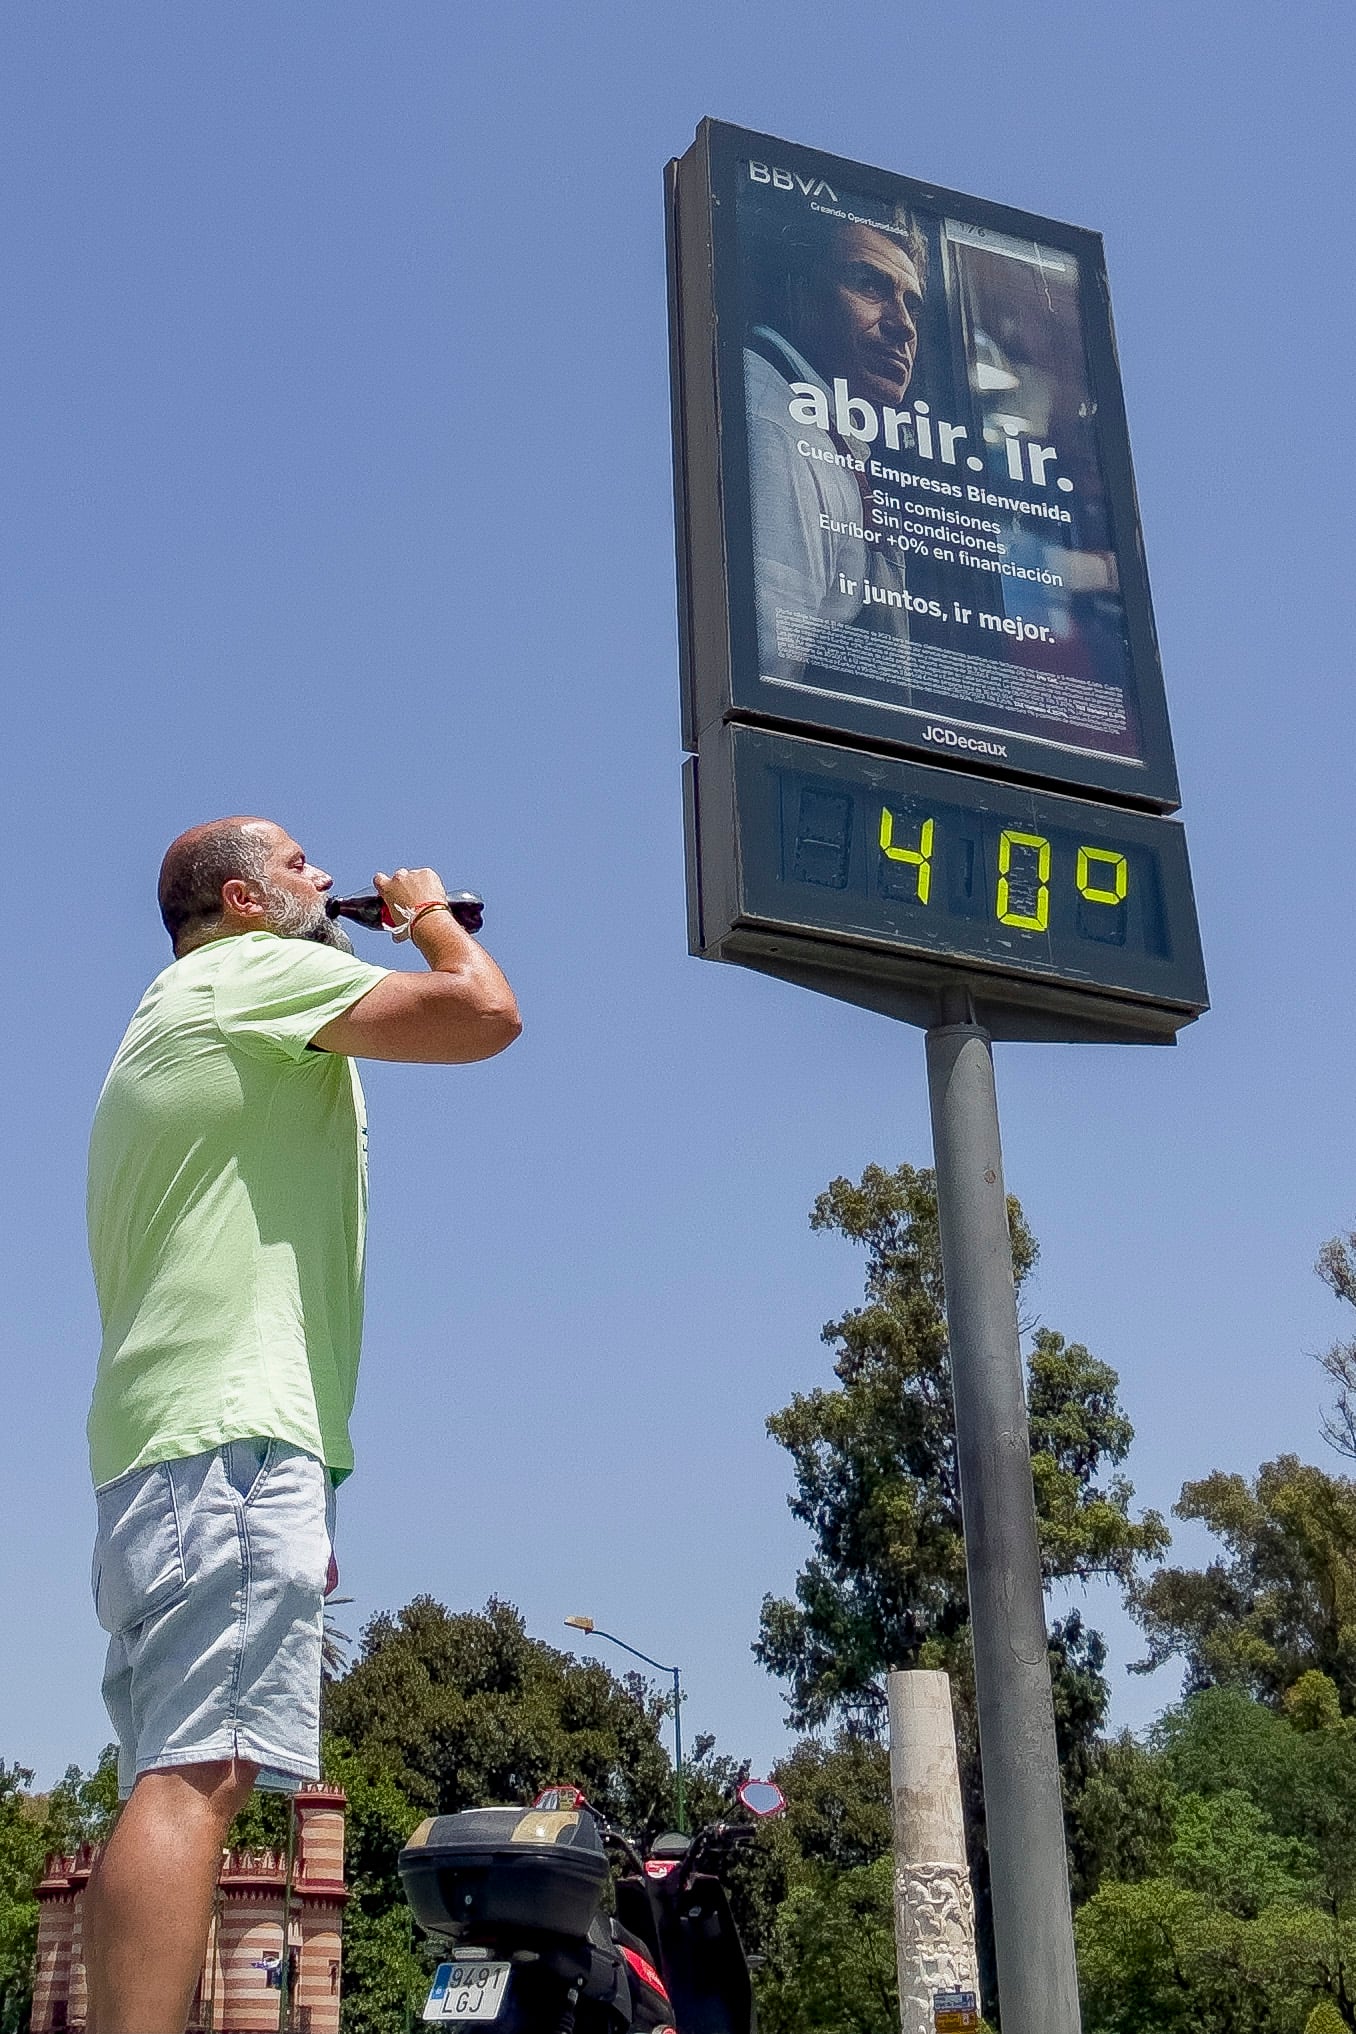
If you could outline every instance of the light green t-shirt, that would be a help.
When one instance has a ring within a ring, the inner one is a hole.
[[[386,971],[314,942],[258,932],[214,940],[172,963],[148,988],[113,1061],[96,1109],[89,1158],[87,1228],[104,1333],[87,1432],[96,1486],[148,1463],[205,1452],[230,1440],[262,1435],[310,1451],[341,1477],[353,1467],[348,1429],[360,1352],[366,1212],[366,1122],[358,1071],[347,1057],[307,1049],[315,1034],[383,979]]]

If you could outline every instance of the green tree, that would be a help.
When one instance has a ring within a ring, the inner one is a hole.
[[[0,2034],[26,2027],[31,1999],[38,1916],[36,1893],[48,1847],[45,1805],[28,1794],[34,1776],[29,1769],[0,1763]]]
[[[342,2034],[386,2034],[403,2026],[407,2007],[417,2021],[434,1955],[418,1938],[400,1890],[395,1864],[398,1853],[424,1815],[409,1799],[394,1776],[392,1755],[378,1747],[361,1749],[334,1735],[323,1739],[323,1767],[326,1779],[346,1790],[345,1857],[349,1898],[344,1921],[344,1978],[341,2014]]]
[[[351,1900],[345,1911],[343,1947],[343,1992],[340,2011],[341,2034],[398,2034],[407,2026],[419,2027],[420,2014],[431,1980],[432,1955],[421,1955],[406,1909],[391,1906],[373,1912],[364,1904]]]
[[[1075,1922],[1086,2034],[1241,2034],[1301,2034],[1322,1980],[1333,1939],[1332,1923],[1314,1908],[1281,1903],[1250,1919],[1241,1918],[1203,1893],[1167,1876],[1129,1885],[1109,1881],[1080,1912]]]
[[[798,1858],[832,1871],[851,1870],[873,1864],[891,1853],[893,1840],[889,1758],[880,1741],[843,1729],[831,1740],[804,1738],[776,1765],[771,1776],[785,1793],[788,1805],[784,1827]]]
[[[1167,1769],[1179,1794],[1209,1799],[1230,1794],[1245,1795],[1260,1810],[1276,1834],[1304,1846],[1315,1899],[1326,1913],[1356,1919],[1356,1726],[1349,1720],[1310,1724],[1311,1711],[1301,1711],[1301,1724],[1234,1689],[1215,1689],[1201,1693],[1161,1720],[1155,1733]]]
[[[117,1809],[116,1747],[109,1746],[89,1774],[72,1764],[48,1795],[30,1793],[33,1775],[25,1767],[0,1765],[0,2034],[27,2027],[38,1929],[37,1890],[49,1852],[73,1853],[82,1843],[102,1841]]]
[[[1110,1793],[1100,1799],[1096,1771],[1079,1801],[1080,1812],[1102,1810],[1102,1879],[1077,1920],[1089,2034],[1144,2034],[1177,2028],[1301,2030],[1317,2002],[1327,1999],[1342,2025],[1356,2029],[1356,1723],[1340,1718],[1333,1686],[1311,1672],[1290,1703],[1272,1709],[1235,1687],[1204,1690],[1161,1718],[1146,1747],[1123,1741]]]
[[[892,1172],[870,1166],[856,1184],[840,1178],[816,1201],[810,1224],[862,1244],[867,1252],[865,1300],[822,1331],[835,1354],[836,1387],[801,1394],[768,1421],[769,1431],[791,1455],[796,1486],[790,1507],[813,1534],[814,1550],[797,1579],[795,1600],[764,1599],[756,1655],[788,1685],[791,1721],[814,1730],[835,1715],[874,1727],[883,1713],[885,1670],[922,1664],[964,1669],[968,1610],[935,1187],[932,1173],[904,1165]],[[1134,1433],[1118,1402],[1115,1371],[1050,1329],[1039,1329],[1027,1365],[1034,1487],[1047,1580],[1110,1577],[1124,1584],[1168,1543],[1164,1523],[1155,1513],[1131,1514],[1132,1487],[1118,1471]],[[1085,1685],[1070,1706],[1088,1708],[1089,1677],[1100,1677],[1100,1643],[1078,1623],[1056,1634],[1056,1666],[1066,1663]],[[1035,1263],[1037,1247],[1016,1200],[1009,1198],[1009,1218],[1019,1291]]]
[[[770,2034],[898,2034],[899,2014],[893,1917],[893,1873],[889,1858],[837,1872],[820,1865],[803,1864],[778,1912],[765,1969],[758,1975],[759,2024]]]
[[[73,1763],[45,1800],[47,1848],[69,1854],[85,1843],[100,1843],[108,1836],[118,1811],[118,1752],[115,1743],[103,1748],[95,1767],[87,1773]]]
[[[497,1802],[525,1802],[554,1780],[578,1784],[598,1808],[631,1833],[649,1836],[672,1822],[673,1770],[661,1741],[666,1706],[637,1676],[621,1682],[597,1662],[578,1660],[528,1636],[517,1610],[494,1599],[479,1613],[454,1613],[425,1595],[367,1624],[356,1663],[324,1688],[325,1774],[348,1791],[347,1855],[351,1897],[346,1914],[344,2034],[376,2034],[399,2023],[407,2001],[417,2006],[432,1952],[412,1934],[396,1871],[397,1853],[421,1817]],[[696,1746],[688,1774],[697,1811],[726,1798],[743,1770],[717,1757],[709,1740]]]
[[[1241,1919],[1256,1919],[1266,1908],[1281,1902],[1304,1904],[1317,1877],[1317,1860],[1300,1839],[1278,1836],[1264,1810],[1242,1789],[1228,1788],[1208,1798],[1188,1793],[1179,1802],[1168,1859],[1169,1872],[1179,1881]]]
[[[1356,1482],[1284,1455],[1263,1465],[1254,1480],[1218,1471],[1183,1487],[1175,1515],[1204,1524],[1225,1550],[1203,1569],[1170,1567],[1130,1586],[1130,1602],[1148,1640],[1147,1656],[1135,1669],[1148,1672],[1175,1656],[1183,1659],[1187,1692],[1214,1686],[1234,1686],[1275,1707],[1309,1670],[1328,1676],[1343,1714],[1356,1714]]]
[[[776,1819],[758,1824],[756,1838],[733,1851],[722,1865],[721,1876],[742,1941],[748,1953],[759,1956],[765,1953],[780,1903],[786,1895],[789,1871],[798,1855],[794,1842],[788,1841],[785,1820]],[[712,1821],[742,1817],[737,1798],[738,1786],[751,1775],[749,1762],[718,1752],[713,1735],[698,1735],[684,1759],[685,1793],[688,1828],[693,1831]],[[648,1695],[642,1678],[628,1676],[640,1701]]]
[[[794,1886],[834,1883],[840,1876],[890,1858],[892,1843],[888,1754],[879,1742],[844,1729],[831,1741],[803,1738],[768,1776],[781,1787],[787,1803],[785,1816],[760,1825],[758,1840],[734,1853],[723,1874],[742,1941],[750,1954],[767,1957],[780,1939],[783,1978],[788,1970],[786,1929],[777,1937],[782,1907]],[[724,1811],[724,1803],[718,1798],[698,1802],[693,1824]]]
[[[794,1600],[765,1598],[755,1656],[786,1683],[792,1724],[815,1731],[835,1717],[862,1736],[877,1735],[883,1722],[885,1675],[890,1668],[943,1667],[951,1676],[983,1975],[991,1981],[991,1929],[964,1552],[934,1174],[904,1164],[893,1171],[870,1166],[856,1184],[840,1177],[815,1202],[810,1225],[860,1244],[867,1252],[864,1302],[824,1328],[838,1383],[797,1396],[768,1420],[769,1431],[791,1455],[795,1484],[790,1509],[812,1532],[813,1549],[797,1579]],[[1034,1495],[1046,1581],[1111,1578],[1124,1585],[1168,1544],[1167,1529],[1156,1512],[1134,1515],[1132,1487],[1120,1471],[1134,1432],[1119,1404],[1115,1371],[1050,1328],[1034,1333],[1026,1368]],[[1107,1705],[1103,1641],[1074,1611],[1054,1625],[1049,1645],[1057,1731],[1068,1805],[1087,1777]],[[1018,1202],[1008,1198],[1014,1272],[1020,1296],[1038,1249]]]
[[[225,1848],[238,1851],[261,1852],[270,1851],[285,1855],[289,1844],[289,1825],[292,1811],[289,1797],[277,1792],[256,1790],[248,1798],[227,1832]]]
[[[1339,1454],[1356,1459],[1356,1339],[1338,1340],[1318,1361],[1337,1390],[1334,1405],[1323,1420],[1323,1435]],[[1319,1276],[1340,1301],[1356,1308],[1356,1231],[1325,1242],[1315,1266]]]
[[[495,1599],[480,1613],[453,1613],[425,1595],[394,1615],[379,1615],[366,1626],[357,1663],[325,1690],[325,1726],[357,1748],[387,1755],[389,1774],[411,1802],[427,1813],[447,1813],[493,1801],[526,1801],[554,1779],[580,1784],[592,1802],[628,1830],[649,1833],[672,1820],[672,1767],[660,1740],[664,1702],[621,1682],[598,1662],[577,1660],[527,1635],[517,1610]]]
[[[1074,1906],[1084,1905],[1104,1880],[1131,1882],[1161,1874],[1166,1866],[1178,1796],[1166,1758],[1127,1732],[1109,1740],[1099,1740],[1092,1749],[1083,1782],[1072,1798],[1068,1817]]]

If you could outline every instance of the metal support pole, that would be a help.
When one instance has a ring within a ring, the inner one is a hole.
[[[280,1993],[278,2013],[279,2034],[288,2034],[292,2020],[290,1977],[290,1929],[296,1833],[296,1795],[290,1795],[289,1801],[288,1837],[284,1889],[282,1928],[282,1960],[280,1970]]]
[[[410,1995],[408,1963],[413,1963],[415,1954],[413,1910],[406,1905],[407,1961],[403,2030],[403,2034],[411,2034],[413,2023],[413,2002]]]
[[[674,1700],[676,1828],[679,1833],[686,1833],[685,1798],[682,1760],[680,1671],[676,1666],[673,1670]]]
[[[971,1021],[940,1026],[927,1032],[927,1056],[996,1944],[1004,2034],[1080,2034],[1081,2027],[1029,1444],[990,1037]]]

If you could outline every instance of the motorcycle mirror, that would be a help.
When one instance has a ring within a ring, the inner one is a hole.
[[[785,1811],[786,1801],[781,1789],[773,1783],[762,1780],[751,1779],[744,1782],[737,1790],[738,1799],[749,1812],[759,1818],[777,1817]]]
[[[653,1859],[672,1861],[680,1859],[686,1855],[692,1846],[692,1837],[670,1830],[657,1836],[649,1847],[649,1856]]]

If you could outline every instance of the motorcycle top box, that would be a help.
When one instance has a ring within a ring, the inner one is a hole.
[[[424,1820],[399,1855],[398,1868],[408,1902],[420,1924],[429,1932],[491,1947],[507,1933],[524,1944],[536,1940],[582,1942],[598,1910],[609,1874],[607,1857],[592,1814],[504,1806],[473,1809]]]

